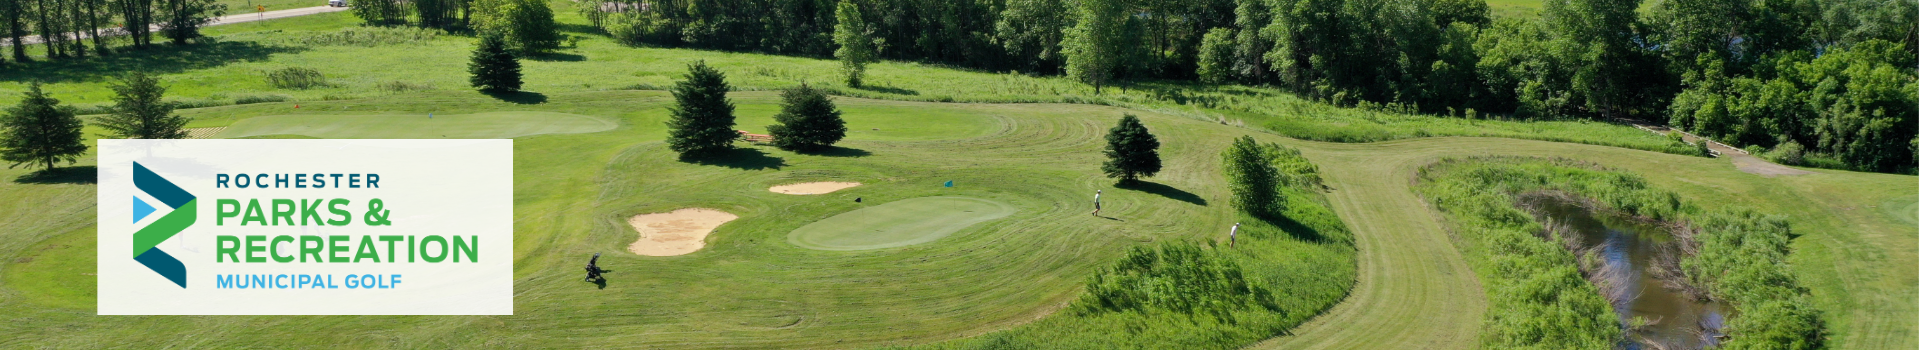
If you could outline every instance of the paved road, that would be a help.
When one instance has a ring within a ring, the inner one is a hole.
[[[239,14],[220,17],[208,26],[250,22],[334,12],[345,11],[350,8],[341,7],[317,6],[313,7],[252,13]],[[38,44],[42,42],[40,36],[29,36],[22,39],[26,45]],[[111,36],[125,35],[123,31],[113,30],[102,30],[103,34],[112,33],[106,35]],[[92,37],[83,32],[78,32],[70,34],[84,39]],[[11,46],[11,40],[0,40],[0,46]],[[158,25],[149,26],[156,32],[160,29]]]

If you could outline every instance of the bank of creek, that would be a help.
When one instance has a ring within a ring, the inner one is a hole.
[[[1716,345],[1723,335],[1724,320],[1733,309],[1711,299],[1699,288],[1687,284],[1679,264],[1686,254],[1683,245],[1670,231],[1656,224],[1616,216],[1609,212],[1592,210],[1580,200],[1554,194],[1534,194],[1521,197],[1518,204],[1551,231],[1556,232],[1561,244],[1580,256],[1580,269],[1610,303],[1618,315],[1626,336],[1618,348],[1633,349],[1700,349]]]

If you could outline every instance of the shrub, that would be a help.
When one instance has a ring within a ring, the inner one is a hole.
[[[793,151],[818,151],[826,149],[845,137],[847,129],[839,111],[823,90],[803,84],[782,92],[782,111],[774,117],[779,124],[769,126],[768,130],[773,138],[773,144],[782,149]]]
[[[318,71],[313,69],[300,67],[287,67],[266,72],[266,78],[269,84],[277,88],[286,89],[305,89],[329,86],[324,76]]]
[[[234,99],[234,104],[239,105],[261,103],[286,102],[294,100],[290,97],[285,95],[245,95]]]
[[[1256,217],[1270,218],[1284,208],[1277,191],[1280,184],[1279,174],[1264,150],[1249,136],[1242,136],[1234,141],[1231,147],[1222,154],[1223,164],[1232,194],[1232,202],[1235,208]]]
[[[383,91],[395,93],[413,91],[418,91],[433,90],[432,86],[424,84],[418,84],[401,81],[392,81],[388,82],[376,84],[376,88]]]

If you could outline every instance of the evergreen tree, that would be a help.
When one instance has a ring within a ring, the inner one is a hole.
[[[77,118],[74,107],[59,105],[59,100],[47,96],[41,89],[40,83],[31,83],[25,97],[17,106],[9,109],[7,114],[0,122],[0,159],[12,163],[9,168],[25,164],[44,164],[47,169],[52,169],[57,161],[73,162],[86,153],[87,147],[83,140],[81,120]]]
[[[876,60],[878,55],[875,40],[871,38],[871,30],[863,18],[857,6],[850,1],[842,0],[837,6],[835,14],[837,20],[834,33],[834,42],[841,47],[834,53],[841,61],[847,85],[851,87],[861,87],[865,66]]]
[[[161,100],[167,89],[159,85],[157,77],[140,72],[135,72],[124,78],[121,83],[110,86],[116,93],[114,106],[110,115],[99,120],[98,124],[109,131],[117,138],[136,139],[182,139],[188,134],[182,129],[189,119],[173,114],[175,105]]]
[[[676,83],[671,92],[676,100],[676,105],[669,107],[670,119],[667,123],[669,130],[668,142],[670,149],[681,154],[682,158],[705,156],[727,149],[739,136],[734,129],[734,104],[725,96],[731,87],[726,83],[724,74],[700,61],[689,65],[689,72],[685,79]]]
[[[1249,136],[1243,136],[1235,140],[1231,147],[1223,153],[1223,163],[1232,193],[1232,202],[1235,207],[1256,217],[1271,218],[1279,213],[1283,208],[1277,189],[1280,184],[1279,171],[1273,165],[1266,152]]]
[[[1132,114],[1125,114],[1117,125],[1106,136],[1107,146],[1104,152],[1108,159],[1102,169],[1109,178],[1120,178],[1122,182],[1131,182],[1140,177],[1151,177],[1161,169],[1161,161],[1156,149],[1161,145],[1155,136]]]
[[[497,35],[483,35],[479,45],[474,52],[469,67],[471,75],[470,82],[472,86],[487,92],[507,92],[518,91],[522,85],[520,65],[513,53],[509,52],[503,39]]]
[[[790,151],[817,151],[822,150],[843,139],[847,130],[845,123],[841,118],[841,113],[823,90],[803,85],[783,91],[782,112],[775,116],[776,124],[768,127],[775,146]]]

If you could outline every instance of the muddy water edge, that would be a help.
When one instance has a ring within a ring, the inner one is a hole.
[[[1581,272],[1611,304],[1618,315],[1626,336],[1617,347],[1631,350],[1646,349],[1701,349],[1717,345],[1723,336],[1722,327],[1732,308],[1712,299],[1702,288],[1690,285],[1680,267],[1680,261],[1692,253],[1689,240],[1674,235],[1672,230],[1658,222],[1649,222],[1602,210],[1585,199],[1557,192],[1541,192],[1520,196],[1517,205],[1534,216],[1546,229],[1543,238],[1557,241],[1578,256]]]

